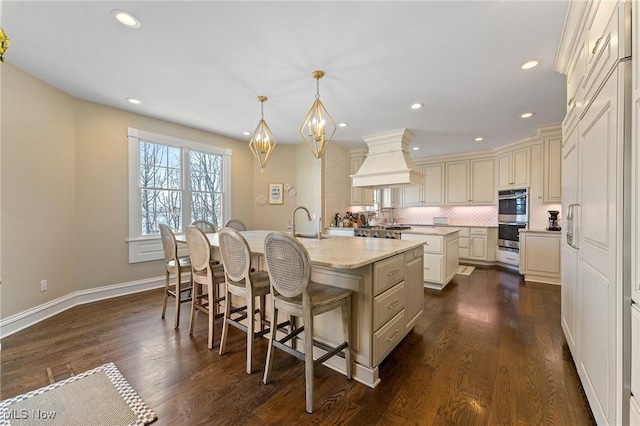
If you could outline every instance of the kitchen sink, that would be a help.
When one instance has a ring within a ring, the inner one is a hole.
[[[318,239],[317,233],[296,233],[295,236],[297,238],[303,238],[314,239]],[[325,239],[329,237],[328,235],[322,235],[321,233],[321,239]]]

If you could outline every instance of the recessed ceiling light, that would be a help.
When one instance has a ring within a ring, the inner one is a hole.
[[[342,127],[343,128],[348,126],[349,124],[346,122],[342,122],[338,124],[338,127]]]
[[[116,9],[111,11],[112,16],[119,22],[123,25],[129,28],[139,28],[141,25],[141,21],[136,17],[130,13],[125,11]]]
[[[482,137],[478,137],[474,139],[477,143],[478,142],[483,141],[483,138]]]
[[[521,66],[521,69],[525,70],[533,68],[537,66],[542,61],[538,59],[535,59],[533,60],[528,61]]]
[[[523,114],[519,117],[524,118],[529,118],[533,116],[535,114],[531,112],[528,112]]]
[[[420,148],[416,146],[411,149],[415,151],[416,151],[420,149]]]
[[[241,133],[246,136],[250,136],[251,134],[251,132],[245,131]]]
[[[423,107],[425,105],[421,103],[415,103],[411,105],[411,108],[414,109],[419,109]]]
[[[129,97],[128,97],[124,99],[126,100],[126,101],[132,104],[138,105],[141,104],[141,101],[135,98]]]

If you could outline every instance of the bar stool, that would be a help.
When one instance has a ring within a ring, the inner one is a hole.
[[[237,219],[230,219],[225,223],[225,227],[233,228],[234,229],[238,231],[246,231],[247,229],[246,225],[241,221]]]
[[[347,378],[351,379],[351,301],[352,291],[317,283],[311,281],[311,267],[308,253],[302,244],[290,235],[280,232],[272,232],[266,236],[264,251],[270,278],[273,311],[272,315],[267,356],[263,381],[267,385],[272,363],[274,346],[305,361],[306,412],[313,413],[313,372],[315,363],[321,363],[335,355],[345,357]],[[345,342],[335,348],[313,340],[313,317],[337,308],[341,308],[343,330]],[[281,340],[276,340],[276,331],[277,313],[281,310],[290,315],[303,318],[303,324]],[[302,333],[304,341],[304,354],[283,343]],[[313,361],[313,346],[326,350],[326,354]]]
[[[179,328],[180,311],[181,303],[187,302],[191,301],[192,279],[187,282],[182,282],[182,273],[191,269],[191,264],[189,256],[178,257],[177,252],[177,245],[174,233],[168,225],[159,224],[165,260],[165,289],[163,301],[162,318],[164,319],[167,307],[168,297],[175,297],[175,312],[174,327]],[[175,277],[174,284],[171,283],[171,274]],[[182,294],[187,292],[186,296]]]
[[[233,326],[247,333],[247,352],[246,356],[247,362],[246,370],[248,374],[252,374],[252,364],[253,344],[255,337],[263,337],[269,330],[265,330],[264,324],[270,324],[264,319],[265,297],[270,292],[269,275],[265,270],[253,271],[251,267],[251,254],[249,246],[245,238],[235,229],[225,227],[219,231],[219,246],[225,273],[225,308],[222,334],[219,353],[223,354],[225,350],[229,325]],[[232,295],[244,298],[247,306],[232,308]],[[259,313],[259,331],[255,332],[255,313]],[[259,309],[255,309],[255,297],[259,297]],[[240,322],[247,318],[247,326]]]
[[[186,239],[191,261],[193,281],[193,289],[190,322],[189,327],[189,336],[193,335],[194,322],[196,310],[202,311],[208,315],[209,324],[208,329],[208,348],[213,349],[214,325],[214,321],[216,317],[221,317],[222,314],[216,312],[218,304],[225,299],[218,297],[219,291],[218,286],[224,282],[224,270],[223,265],[211,260],[211,249],[209,241],[204,232],[194,226],[187,226],[186,231]],[[207,293],[203,293],[203,288],[207,288]]]

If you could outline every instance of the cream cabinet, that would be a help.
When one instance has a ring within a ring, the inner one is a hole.
[[[561,250],[561,324],[593,415],[597,424],[628,424],[634,416],[634,406],[629,383],[635,360],[631,354],[632,339],[628,324],[633,326],[625,279],[629,264],[633,265],[627,242],[632,225],[626,206],[630,199],[628,152],[634,153],[634,144],[628,138],[629,123],[624,121],[630,116],[637,119],[637,109],[631,103],[630,88],[626,87],[636,60],[620,60],[630,56],[629,24],[631,20],[631,1],[573,1],[570,5],[556,63],[557,70],[567,75],[569,104],[563,125],[562,199],[563,215]]]
[[[372,312],[373,330],[372,340],[374,365],[378,365],[401,340],[415,324],[424,309],[424,294],[422,284],[422,248],[417,248],[377,262],[373,266],[373,297],[371,308]]]
[[[459,230],[459,259],[471,263],[477,262],[479,264],[496,261],[497,237],[497,228],[477,227],[457,227]]]
[[[520,234],[520,274],[525,275],[525,281],[541,282],[551,284],[560,284],[560,275],[561,259],[560,254],[561,250],[560,245],[560,233],[551,231],[522,231]]]
[[[445,185],[445,205],[492,205],[496,203],[495,168],[495,158],[484,158],[482,159],[465,160],[445,163],[446,184]]]
[[[351,204],[360,206],[373,205],[374,203],[374,190],[370,188],[351,187]],[[362,149],[363,150],[351,150],[351,175],[356,174],[364,161],[366,153],[366,150]]]
[[[400,204],[405,207],[414,206],[435,206],[444,205],[444,188],[445,182],[444,167],[444,163],[431,164],[417,165],[417,170],[425,175],[424,184],[421,186],[408,186],[401,189],[401,197]]]
[[[543,203],[561,203],[562,199],[561,186],[562,152],[562,137],[555,138],[546,138],[543,143]]]
[[[530,186],[530,178],[531,160],[530,147],[524,148],[501,154],[497,157],[498,169],[498,189],[503,189],[522,188]]]
[[[381,205],[384,208],[394,208],[400,205],[400,198],[399,194],[402,189],[396,188],[383,188],[381,191],[382,202]]]
[[[423,278],[425,287],[439,290],[445,287],[455,275],[458,269],[459,261],[458,232],[453,231],[446,233],[440,233],[436,235],[432,235],[419,233],[403,233],[402,239],[407,240],[424,242],[423,251]]]

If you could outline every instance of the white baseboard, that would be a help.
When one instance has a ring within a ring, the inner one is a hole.
[[[85,290],[78,291],[58,298],[43,304],[11,316],[0,321],[0,339],[4,338],[54,315],[58,314],[75,306],[97,301],[154,289],[164,286],[165,276],[106,286]]]

